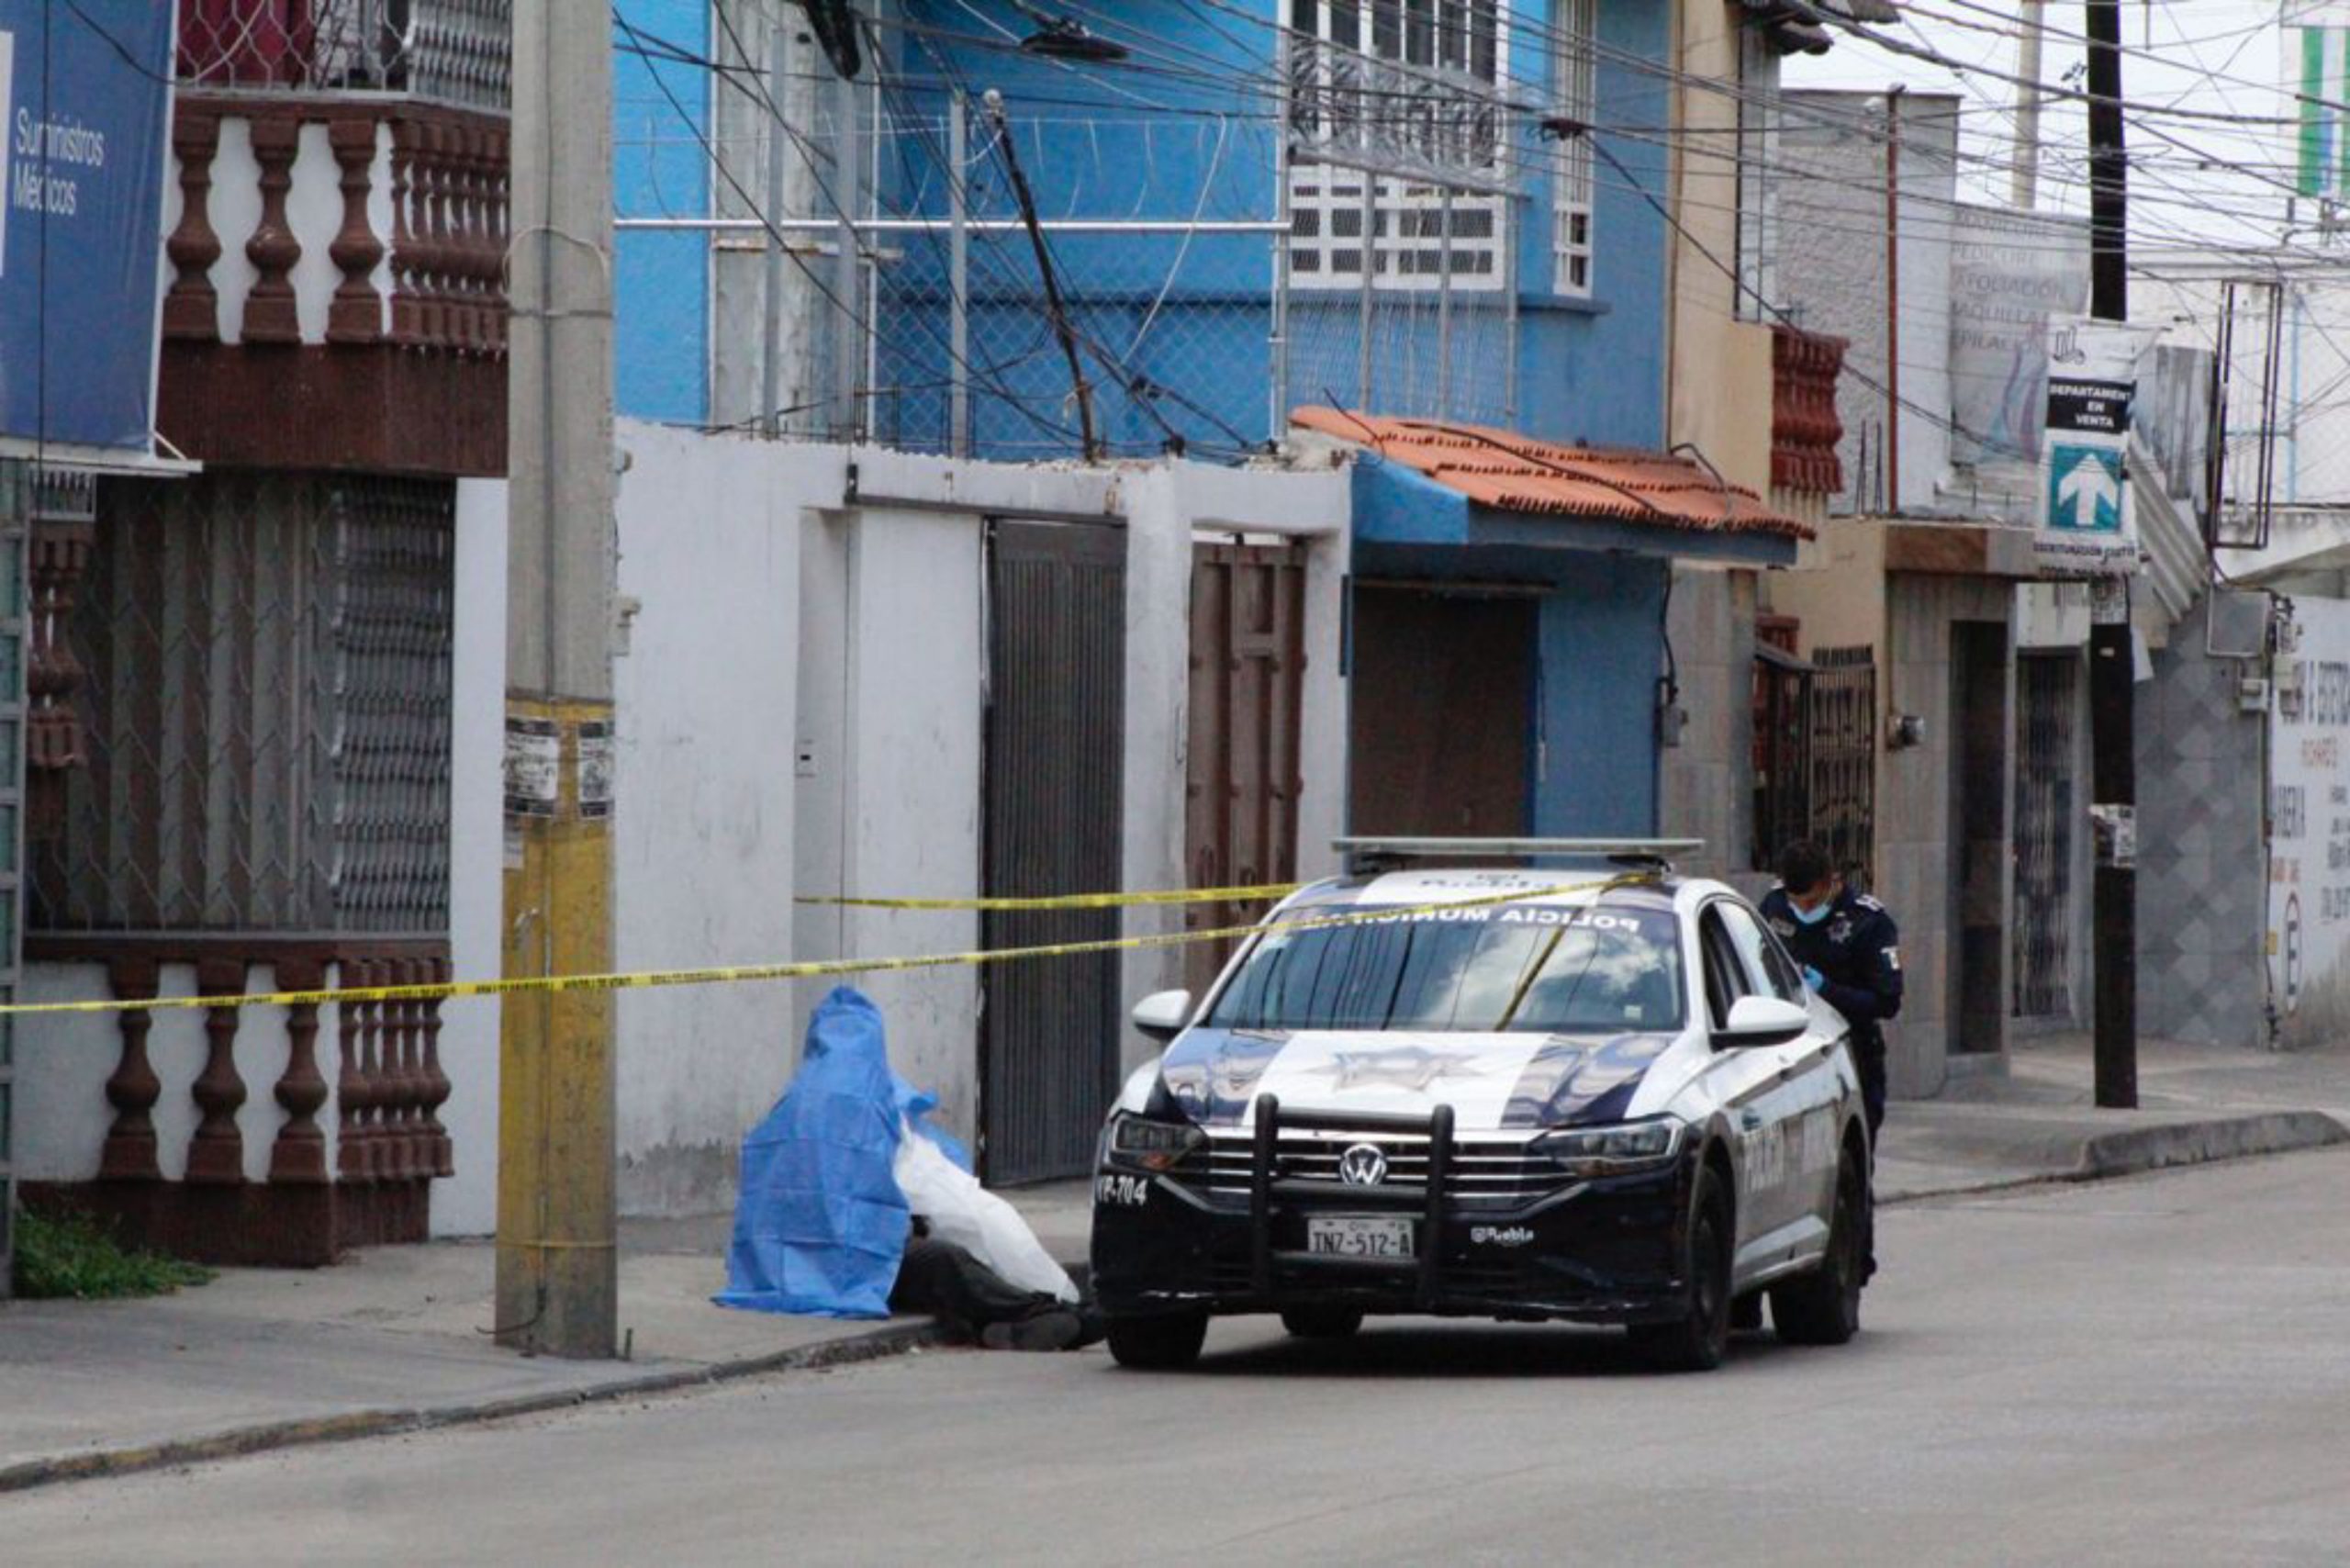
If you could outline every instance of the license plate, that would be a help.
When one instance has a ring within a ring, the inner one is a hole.
[[[1309,1216],[1306,1223],[1307,1252],[1314,1255],[1377,1260],[1410,1260],[1414,1254],[1413,1223],[1409,1218],[1379,1216]]]

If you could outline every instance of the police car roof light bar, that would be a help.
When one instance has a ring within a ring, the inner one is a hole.
[[[1358,871],[1397,866],[1406,861],[1555,858],[1598,860],[1641,868],[1672,869],[1673,857],[1701,852],[1707,842],[1701,839],[1572,838],[1460,838],[1367,836],[1337,838],[1332,846]]]

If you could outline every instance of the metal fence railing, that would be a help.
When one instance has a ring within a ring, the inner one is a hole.
[[[700,139],[711,167],[706,209],[699,186],[651,184],[668,211],[623,211],[621,313],[631,310],[631,235],[663,230],[705,234],[710,249],[709,421],[714,426],[1022,461],[1077,455],[1090,412],[1098,454],[1242,458],[1283,435],[1292,409],[1331,402],[1383,414],[1514,423],[1520,330],[1516,258],[1549,213],[1499,156],[1492,95],[1465,73],[1376,69],[1319,44],[1289,114],[1087,107],[1007,98],[1002,114],[944,85],[844,87],[811,43],[777,31],[771,6],[721,6],[722,80]],[[620,136],[621,166],[657,167],[699,83],[685,78],[643,96],[649,117]],[[1426,107],[1407,137],[1363,108],[1406,86]],[[1033,192],[1036,234],[1025,225],[1015,178]]]
[[[401,92],[438,102],[499,111],[509,106],[511,0],[180,0],[178,76],[185,85],[244,89],[278,88]]]

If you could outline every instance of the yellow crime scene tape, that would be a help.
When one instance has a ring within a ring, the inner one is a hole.
[[[1261,928],[1255,922],[1219,928],[986,950],[894,958],[850,958],[619,973],[527,977],[233,994],[0,1004],[0,1016],[111,1014],[131,1012],[432,1001],[543,993],[554,994],[755,982],[986,965],[1018,960],[1160,948],[1246,937]],[[1283,922],[1282,930],[1305,930],[1382,922],[1632,885],[1652,879],[1652,874],[1634,872],[1592,881],[1524,889],[1480,898],[1352,911]],[[1205,902],[1204,893],[1225,902],[1237,890],[1197,890],[1184,895],[1124,895],[1165,902]],[[1062,895],[1090,899],[1108,895]]]
[[[1025,897],[891,898],[810,895],[795,897],[793,902],[803,905],[884,910],[999,912],[1101,909],[1140,906],[1244,902],[1285,897],[1309,884],[1293,882],[1223,888],[1090,893]]]

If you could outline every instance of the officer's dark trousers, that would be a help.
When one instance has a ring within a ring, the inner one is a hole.
[[[1002,1279],[965,1249],[925,1237],[910,1239],[890,1300],[893,1311],[934,1316],[959,1338],[976,1338],[979,1330],[991,1323],[1019,1321],[1064,1305],[1052,1294],[1024,1290]]]
[[[1886,1047],[1882,1034],[1872,1031],[1864,1036],[1857,1034],[1852,1043],[1863,1090],[1865,1114],[1873,1150],[1885,1117],[1887,1095]]]

